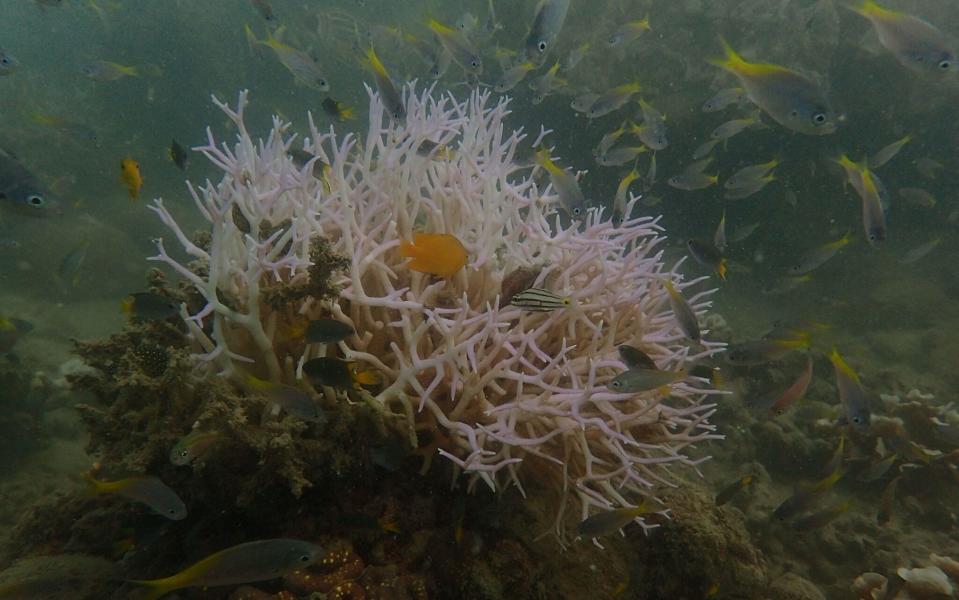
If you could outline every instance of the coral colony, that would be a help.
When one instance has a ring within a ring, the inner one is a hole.
[[[193,260],[179,261],[158,238],[155,260],[167,264],[192,285],[207,303],[196,314],[180,309],[195,343],[199,366],[235,379],[240,372],[307,389],[302,366],[310,358],[335,355],[379,374],[380,384],[336,390],[319,384],[314,391],[340,401],[365,401],[399,424],[419,451],[430,438],[426,462],[438,453],[469,476],[471,489],[479,480],[495,490],[514,483],[521,493],[556,492],[554,532],[566,541],[572,525],[598,511],[637,504],[661,485],[675,485],[668,470],[674,463],[694,467],[704,460],[684,454],[695,443],[720,437],[706,421],[714,410],[706,380],[691,376],[669,386],[641,393],[614,393],[605,384],[626,368],[616,351],[619,344],[639,345],[663,370],[678,370],[718,351],[718,344],[687,342],[671,310],[663,282],[671,279],[700,314],[709,291],[688,290],[703,279],[683,282],[663,264],[657,218],[630,216],[639,197],[630,198],[627,217],[616,227],[602,209],[590,210],[582,221],[569,223],[551,187],[542,188],[542,170],[517,156],[533,154],[522,132],[506,128],[507,102],[476,91],[464,102],[406,87],[407,116],[403,124],[389,120],[377,95],[371,92],[367,137],[319,132],[310,117],[310,137],[300,142],[277,117],[266,140],[254,141],[243,122],[248,93],[242,92],[235,110],[214,99],[239,130],[235,145],[217,144],[211,132],[201,151],[225,174],[219,183],[190,188],[197,210],[210,224],[209,237],[191,242],[161,199],[152,207]],[[416,233],[449,234],[461,241],[469,255],[464,267],[447,279],[412,270],[399,248]],[[285,333],[297,320],[326,317],[351,325],[356,333],[337,344],[290,343]],[[529,288],[542,288],[569,299],[568,305],[549,311],[532,311],[508,304],[511,296]],[[310,294],[311,271],[336,256],[346,257],[333,279],[339,289],[324,296]]]

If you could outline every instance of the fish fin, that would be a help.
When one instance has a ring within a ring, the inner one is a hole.
[[[133,315],[134,311],[135,301],[135,297],[131,296],[128,296],[121,300],[120,305],[120,309],[123,314],[129,317]]]
[[[383,77],[389,77],[388,73],[385,67],[379,59],[375,52],[373,46],[370,46],[366,53],[366,56],[368,63],[377,74]]]
[[[404,258],[413,258],[415,259],[419,257],[419,252],[418,248],[413,244],[415,243],[405,240],[401,240],[400,245],[400,255]]]
[[[765,63],[751,63],[747,61],[735,51],[725,38],[719,37],[726,55],[721,59],[710,59],[707,61],[714,65],[724,69],[738,76],[749,76],[754,77],[767,75],[784,72],[785,68],[779,66]]]
[[[863,0],[859,6],[849,6],[850,9],[864,17],[869,18],[890,19],[900,16],[902,13],[890,10],[883,7],[878,4],[873,0]]]
[[[726,274],[728,270],[728,262],[725,257],[721,259],[716,268],[716,271],[720,278],[724,281],[726,280]]]

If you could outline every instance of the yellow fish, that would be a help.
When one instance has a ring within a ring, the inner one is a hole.
[[[139,165],[137,161],[130,157],[127,157],[121,160],[121,180],[127,188],[130,199],[134,200],[138,199],[143,183]]]
[[[464,246],[455,236],[448,234],[438,234],[414,233],[413,242],[402,240],[400,247],[401,257],[414,259],[407,264],[412,270],[445,278],[453,277],[467,262],[468,254]]]

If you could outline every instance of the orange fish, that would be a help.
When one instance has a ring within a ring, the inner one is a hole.
[[[121,160],[121,180],[126,186],[131,200],[137,200],[140,190],[143,184],[143,179],[140,172],[140,168],[138,162],[129,156]]]
[[[409,268],[415,271],[431,274],[445,278],[453,277],[467,262],[468,254],[464,246],[455,236],[448,234],[436,234],[414,233],[412,243],[405,240],[401,240],[400,251],[402,257],[414,259],[408,263]]]

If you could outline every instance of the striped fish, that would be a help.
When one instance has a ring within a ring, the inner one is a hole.
[[[514,295],[510,301],[511,305],[530,311],[537,312],[548,312],[558,308],[563,308],[569,306],[573,300],[568,296],[560,296],[547,290],[539,288],[530,288]]]

